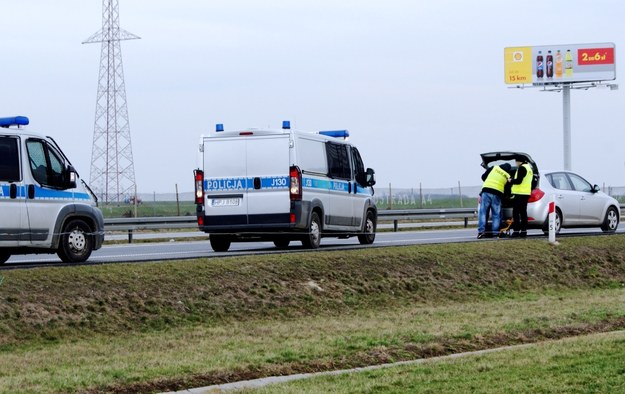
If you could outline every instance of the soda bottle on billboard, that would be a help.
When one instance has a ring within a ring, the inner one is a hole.
[[[552,78],[554,70],[553,69],[554,65],[553,64],[553,55],[551,54],[551,50],[549,50],[547,55],[546,58],[546,74],[547,78]]]
[[[566,51],[565,56],[565,73],[566,77],[571,77],[573,73],[573,62],[572,55],[570,49]]]
[[[557,50],[555,57],[555,74],[556,78],[561,78],[563,73],[563,62],[562,55],[560,51],[561,50]]]
[[[544,74],[544,67],[542,51],[539,51],[536,60],[536,74],[537,78],[543,78]]]

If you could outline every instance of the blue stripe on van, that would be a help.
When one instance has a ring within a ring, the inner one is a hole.
[[[76,192],[43,188],[35,185],[35,200],[91,200],[90,196],[86,193],[82,192]],[[0,189],[1,190],[0,197],[6,199],[10,197],[10,185],[2,185]],[[25,198],[27,195],[27,186],[21,185],[17,187],[17,198]]]
[[[245,191],[254,189],[254,178],[233,177],[231,178],[213,178],[204,180],[204,188],[205,192],[225,191]],[[304,188],[349,193],[349,182],[341,180],[320,179],[309,177],[303,177],[302,182]],[[261,189],[265,189],[280,190],[289,188],[289,176],[269,176],[267,177],[261,177]],[[371,195],[370,189],[357,186],[357,194],[367,195]]]
[[[222,191],[235,191],[254,190],[254,178],[248,178],[238,177],[236,178],[221,178],[205,179],[204,184],[204,190],[207,192]],[[289,176],[269,176],[267,177],[260,177],[260,183],[261,189],[288,189],[289,185]]]

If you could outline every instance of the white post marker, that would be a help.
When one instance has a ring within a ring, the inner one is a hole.
[[[548,215],[549,225],[549,233],[548,237],[551,244],[557,244],[556,239],[556,233],[555,222],[556,218],[555,203],[555,194],[551,196],[551,200],[549,203]]]

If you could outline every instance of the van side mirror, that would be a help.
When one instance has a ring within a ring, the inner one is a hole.
[[[371,186],[375,185],[376,181],[375,180],[375,172],[373,169],[369,168],[367,168],[366,171],[366,184],[367,186]]]
[[[64,178],[63,187],[66,189],[76,188],[77,175],[76,170],[70,165],[68,165],[65,170],[65,171],[63,178]]]

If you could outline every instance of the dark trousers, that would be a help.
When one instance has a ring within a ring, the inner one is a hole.
[[[513,204],[513,223],[512,227],[515,232],[520,231],[527,231],[528,218],[527,213],[527,206],[530,195],[514,195],[512,200]]]

